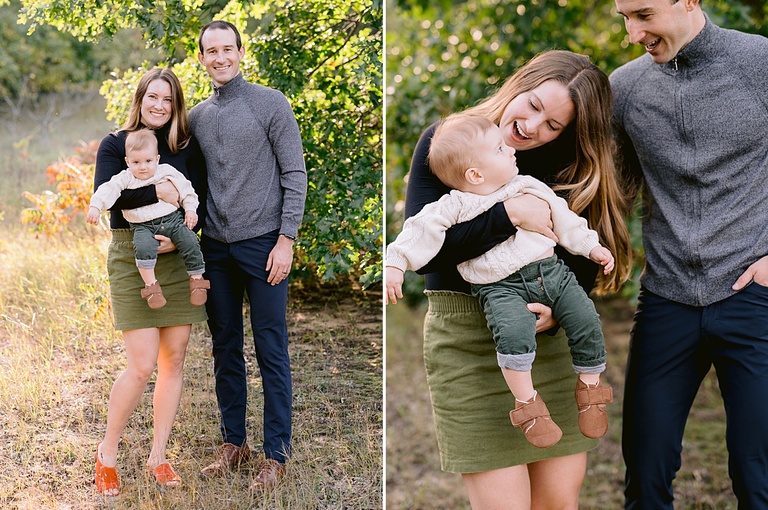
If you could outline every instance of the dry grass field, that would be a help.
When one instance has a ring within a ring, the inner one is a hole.
[[[382,335],[381,304],[378,292],[344,292],[338,289],[292,290],[289,314],[290,348],[294,370],[294,452],[284,484],[267,495],[248,494],[249,483],[257,468],[256,463],[225,479],[201,480],[197,472],[209,461],[221,440],[213,384],[210,336],[204,324],[195,325],[185,367],[185,383],[180,409],[171,436],[168,455],[184,481],[181,488],[161,491],[144,468],[151,444],[151,384],[125,430],[119,451],[118,468],[125,489],[118,498],[104,499],[94,490],[94,451],[105,430],[108,394],[125,361],[120,334],[112,330],[105,270],[107,236],[90,237],[84,230],[54,238],[37,238],[12,225],[8,216],[0,227],[0,382],[0,508],[12,510],[156,509],[374,509],[382,507]],[[249,366],[249,442],[260,455],[262,398],[252,342],[245,343]]]

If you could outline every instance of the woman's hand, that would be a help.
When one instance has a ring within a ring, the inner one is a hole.
[[[178,208],[180,204],[179,205],[180,196],[179,192],[172,182],[168,181],[163,181],[155,185],[156,194],[158,199],[173,205]]]
[[[163,254],[173,252],[176,248],[175,244],[169,239],[171,238],[158,234],[153,237],[160,242],[158,249],[158,254]]]
[[[537,315],[536,326],[536,333],[540,333],[551,329],[558,325],[557,321],[552,316],[552,312],[551,308],[540,303],[529,303],[527,306],[528,310]]]
[[[544,200],[530,194],[525,193],[518,196],[505,200],[504,205],[510,220],[517,227],[526,230],[539,233],[558,243],[558,239],[553,230],[553,224],[549,204]]]

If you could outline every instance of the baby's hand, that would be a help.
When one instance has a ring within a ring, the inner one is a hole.
[[[397,304],[397,298],[403,298],[402,285],[404,281],[404,272],[396,267],[388,266],[385,269],[385,279],[386,291],[385,300],[386,304],[392,303],[393,304]]]
[[[601,246],[596,246],[590,253],[590,259],[595,262],[598,263],[604,267],[604,274],[609,274],[614,268],[614,258],[610,251],[606,248]]]
[[[186,211],[185,213],[185,217],[184,222],[186,226],[190,229],[191,229],[197,224],[198,216],[195,211]]]
[[[94,225],[98,223],[100,215],[100,210],[94,206],[90,206],[86,217],[86,221],[89,223],[94,224]]]

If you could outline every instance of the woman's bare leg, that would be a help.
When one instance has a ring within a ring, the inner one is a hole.
[[[157,360],[158,373],[155,386],[153,402],[154,412],[154,433],[152,449],[150,453],[147,465],[152,468],[166,462],[166,449],[168,440],[178,409],[183,387],[183,367],[191,330],[191,325],[161,328],[160,333],[159,352]]]
[[[148,382],[155,368],[159,346],[159,331],[156,327],[123,331],[127,362],[126,368],[115,381],[112,388],[109,401],[106,433],[99,449],[100,460],[107,467],[115,467],[118,446],[122,432],[142,396]]]
[[[529,510],[531,503],[530,497],[531,491],[528,471],[524,465],[476,473],[461,474],[468,494],[472,510]]]
[[[587,457],[586,452],[572,455],[545,460],[525,465],[461,475],[473,510],[577,510],[579,495],[585,474]]]
[[[578,510],[579,495],[586,472],[587,460],[587,454],[584,452],[563,457],[558,457],[537,462],[528,465],[531,487],[531,510]]]

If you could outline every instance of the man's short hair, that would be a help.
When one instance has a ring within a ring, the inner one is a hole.
[[[205,32],[210,29],[231,30],[235,33],[237,49],[240,50],[242,45],[241,35],[235,25],[227,21],[221,20],[215,20],[206,24],[201,30],[198,39],[198,45],[200,53],[204,53],[204,51],[202,39]]]

